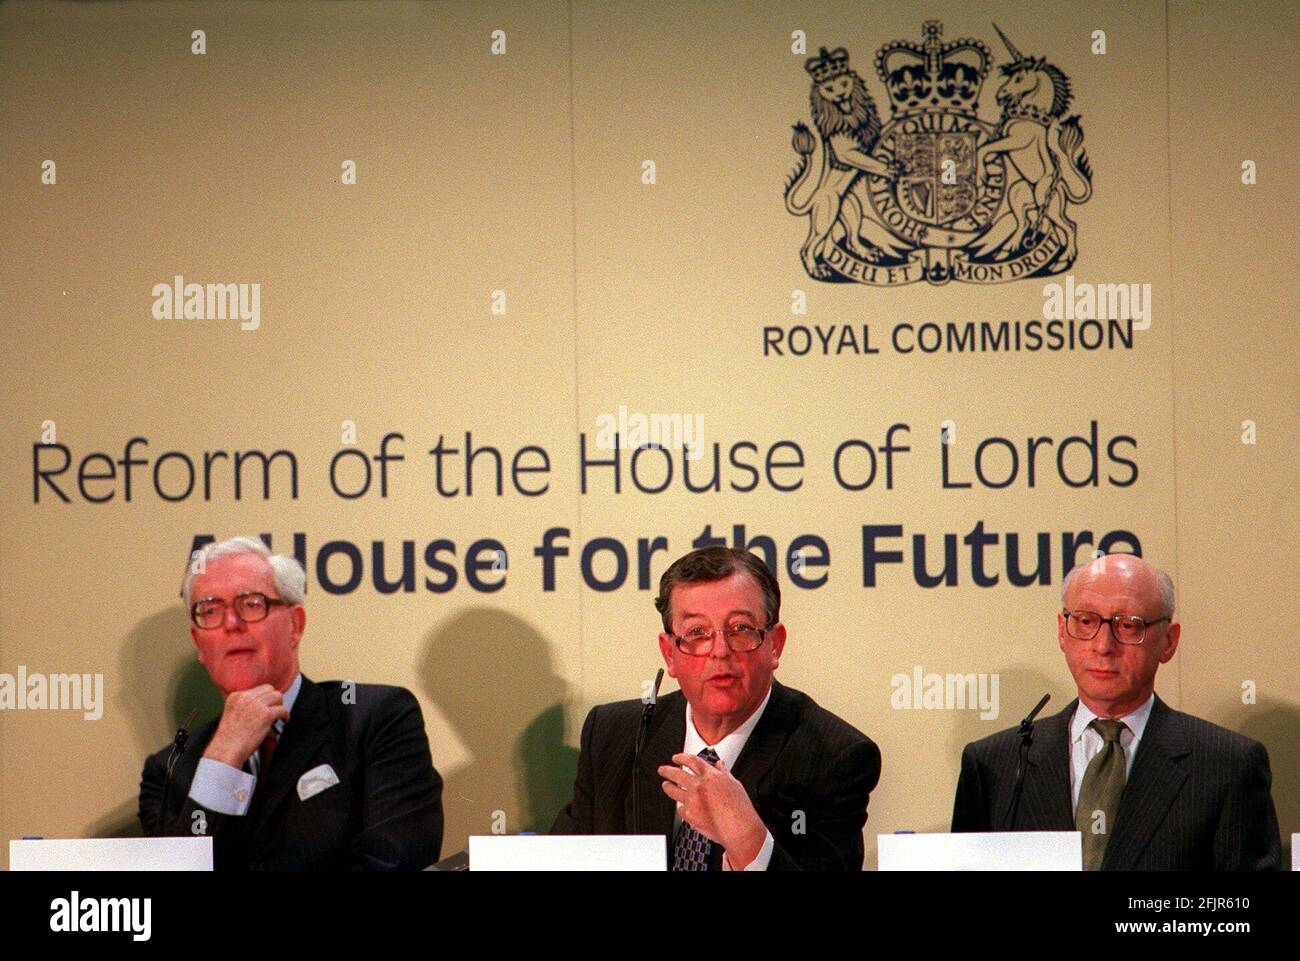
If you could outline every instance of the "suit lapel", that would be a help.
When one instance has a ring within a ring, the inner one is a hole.
[[[1183,759],[1189,752],[1183,727],[1177,715],[1157,697],[1133,761],[1132,771],[1122,797],[1112,836],[1106,848],[1103,870],[1127,870],[1135,864],[1168,812],[1188,775]]]
[[[797,698],[773,679],[771,695],[762,716],[747,740],[731,772],[745,789],[752,803],[758,806],[758,786],[774,764],[792,730],[797,726]],[[722,871],[722,860],[725,855],[725,847],[715,843],[709,857],[709,871]]]
[[[742,783],[751,799],[756,799],[758,786],[774,763],[796,723],[796,697],[773,679],[771,697],[762,715],[737,759],[732,774]]]
[[[658,766],[670,764],[673,755],[682,752],[685,741],[685,699],[680,690],[661,697],[640,757],[641,778],[638,789],[640,797],[640,829],[642,833],[660,833],[671,837],[675,810],[673,802],[662,790],[662,779],[657,772]],[[630,831],[633,823],[631,793],[630,788],[625,806],[626,829]]]
[[[324,692],[304,676],[303,682],[280,741],[275,750],[265,783],[259,784],[255,792],[253,809],[250,813],[255,817],[259,831],[270,823],[311,761],[328,740],[329,709]]]
[[[1016,830],[1074,830],[1069,769],[1069,724],[1078,703],[1075,699],[1060,713],[1041,720],[1035,724],[1033,739],[1028,755],[1028,766],[1016,821]],[[1006,812],[995,812],[1000,824]]]

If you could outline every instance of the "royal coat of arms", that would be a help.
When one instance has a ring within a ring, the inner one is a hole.
[[[941,23],[932,20],[924,24],[924,43],[896,41],[878,50],[874,67],[889,96],[892,117],[884,124],[846,49],[822,50],[804,64],[810,77],[812,126],[797,122],[791,142],[800,159],[785,188],[788,212],[809,218],[809,232],[799,255],[808,274],[817,280],[893,286],[923,281],[993,283],[1058,274],[1068,270],[1077,258],[1077,227],[1068,214],[1070,205],[1084,204],[1091,195],[1091,173],[1078,116],[1065,116],[1071,100],[1070,82],[1062,71],[1042,58],[1025,56],[994,26],[1010,56],[995,96],[1002,115],[992,122],[978,117],[980,90],[994,60],[986,45],[970,38],[943,43]]]

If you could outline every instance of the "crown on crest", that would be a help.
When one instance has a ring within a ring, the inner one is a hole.
[[[942,24],[932,19],[923,23],[923,44],[900,40],[882,46],[875,57],[876,71],[886,87],[895,115],[934,109],[948,109],[975,114],[983,81],[993,61],[989,50],[981,41],[965,38],[945,43],[941,42]]]
[[[819,84],[849,72],[848,64],[849,54],[845,48],[840,47],[828,52],[826,47],[821,47],[817,57],[809,58],[805,63],[805,69],[813,78],[814,82]]]

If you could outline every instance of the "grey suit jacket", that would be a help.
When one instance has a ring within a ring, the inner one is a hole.
[[[305,678],[265,777],[258,782],[248,813],[237,817],[204,809],[187,796],[198,762],[216,730],[217,719],[194,732],[163,797],[168,747],[146,759],[140,788],[139,817],[148,836],[191,835],[197,822],[213,838],[215,870],[265,869],[292,870],[353,868],[376,869],[422,869],[438,859],[443,829],[442,781],[433,766],[418,700],[401,687],[357,684],[345,700],[341,681],[314,683]],[[331,765],[340,782],[302,801],[296,788],[300,776],[323,763]]]
[[[1280,834],[1270,791],[1271,777],[1266,749],[1257,741],[1171,708],[1157,697],[1136,753],[1103,860],[1102,870],[1277,870],[1280,862]],[[1066,831],[1075,830],[1069,768],[1069,728],[1078,700],[1059,713],[1036,722],[1014,830]],[[1011,728],[965,746],[952,819],[953,832],[1009,830],[1005,820],[1015,782],[1020,738]]]
[[[772,697],[731,772],[743,785],[775,842],[769,869],[861,869],[864,854],[862,832],[870,792],[880,777],[880,751],[871,740],[802,693],[773,681]],[[551,834],[631,834],[633,751],[643,706],[639,699],[597,706],[585,721],[573,798],[555,820]],[[639,764],[640,833],[665,835],[670,846],[675,809],[673,801],[663,792],[657,768],[682,751],[686,735],[685,698],[679,690],[660,698]],[[724,848],[714,843],[709,869],[720,870]]]

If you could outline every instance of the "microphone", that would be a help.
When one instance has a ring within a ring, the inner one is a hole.
[[[648,735],[650,725],[657,703],[657,697],[664,673],[662,666],[657,672],[650,698],[645,703],[641,714],[637,736],[634,745],[634,752],[632,778],[632,795],[633,813],[632,834],[639,834],[639,784],[640,776],[639,759]]]
[[[183,752],[189,737],[188,729],[197,715],[197,708],[193,708],[175,735],[172,747],[167,761],[160,813],[160,822],[165,815],[175,766]]]
[[[1007,831],[1014,830],[1021,795],[1027,767],[1027,755],[1033,739],[1034,720],[1050,699],[1050,694],[1045,694],[1029,714],[1020,724],[1018,734],[1021,740],[1019,745],[1016,780],[1005,821]]]

